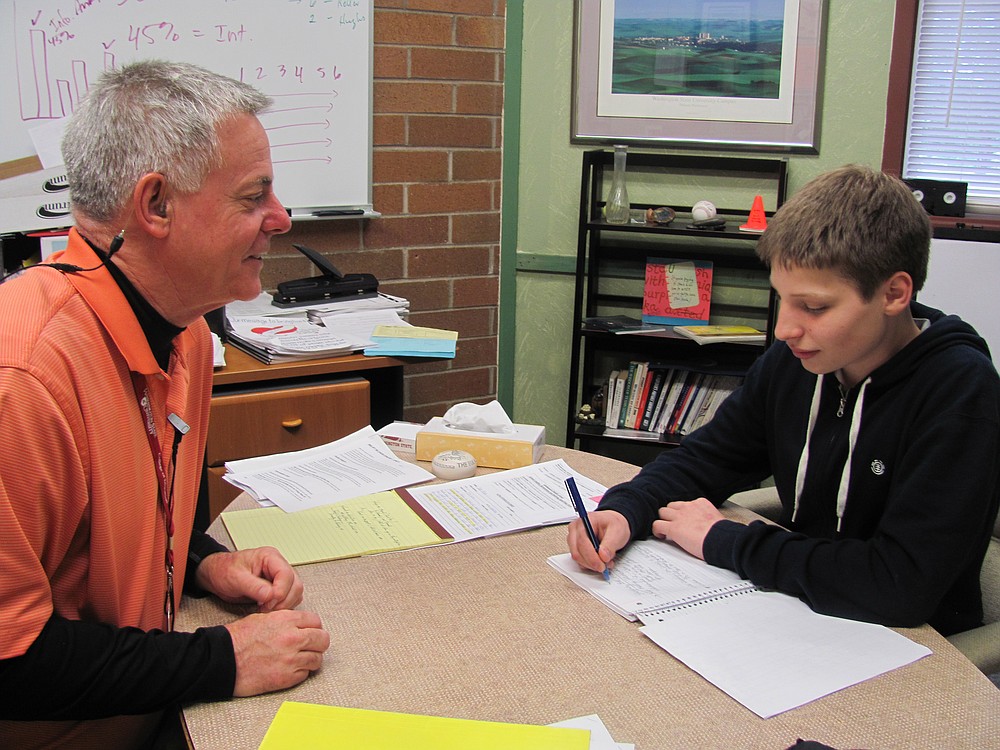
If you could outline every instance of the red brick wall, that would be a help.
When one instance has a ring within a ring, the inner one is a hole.
[[[496,397],[499,270],[501,162],[505,0],[375,0],[373,203],[382,218],[302,223],[276,242],[265,269],[264,285],[272,289],[283,279],[313,274],[311,264],[290,247],[296,241],[325,253],[343,273],[374,272],[383,291],[405,297],[411,302],[411,323],[459,331],[458,352],[454,360],[407,365],[405,374],[405,418],[420,422],[440,414],[459,401],[485,402]]]

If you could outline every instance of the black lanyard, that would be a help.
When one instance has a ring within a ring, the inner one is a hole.
[[[131,377],[138,404],[140,409],[158,480],[158,495],[163,514],[166,537],[165,565],[166,573],[166,590],[164,602],[164,614],[166,618],[168,633],[174,629],[174,557],[173,553],[174,537],[174,483],[176,471],[176,458],[181,438],[190,428],[183,420],[173,414],[168,415],[168,419],[174,428],[174,436],[171,458],[171,475],[168,482],[166,470],[153,414],[149,389],[144,377],[138,373],[132,372]]]

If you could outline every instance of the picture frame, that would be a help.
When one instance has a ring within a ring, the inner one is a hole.
[[[574,143],[623,143],[641,146],[818,154],[820,82],[824,34],[824,0],[673,0],[669,3],[653,3],[646,0],[576,0],[571,138]],[[669,7],[671,16],[654,18],[642,14],[666,15],[658,8]]]

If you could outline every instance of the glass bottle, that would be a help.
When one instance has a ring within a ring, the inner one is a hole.
[[[617,224],[628,224],[630,220],[630,207],[625,178],[627,145],[614,145],[614,165],[611,188],[608,194],[605,210],[605,218],[608,223]]]

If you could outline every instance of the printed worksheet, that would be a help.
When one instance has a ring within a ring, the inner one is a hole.
[[[350,435],[322,446],[296,452],[227,462],[224,479],[260,501],[267,500],[289,513],[434,479],[432,474],[418,465],[402,460],[387,447],[370,425]]]
[[[606,490],[604,486],[574,471],[561,459],[520,468],[454,481],[448,483],[411,488],[407,492],[457,541],[506,533],[541,526],[568,522],[576,517],[575,508],[565,486],[565,478],[574,476],[587,508],[591,511]]]

